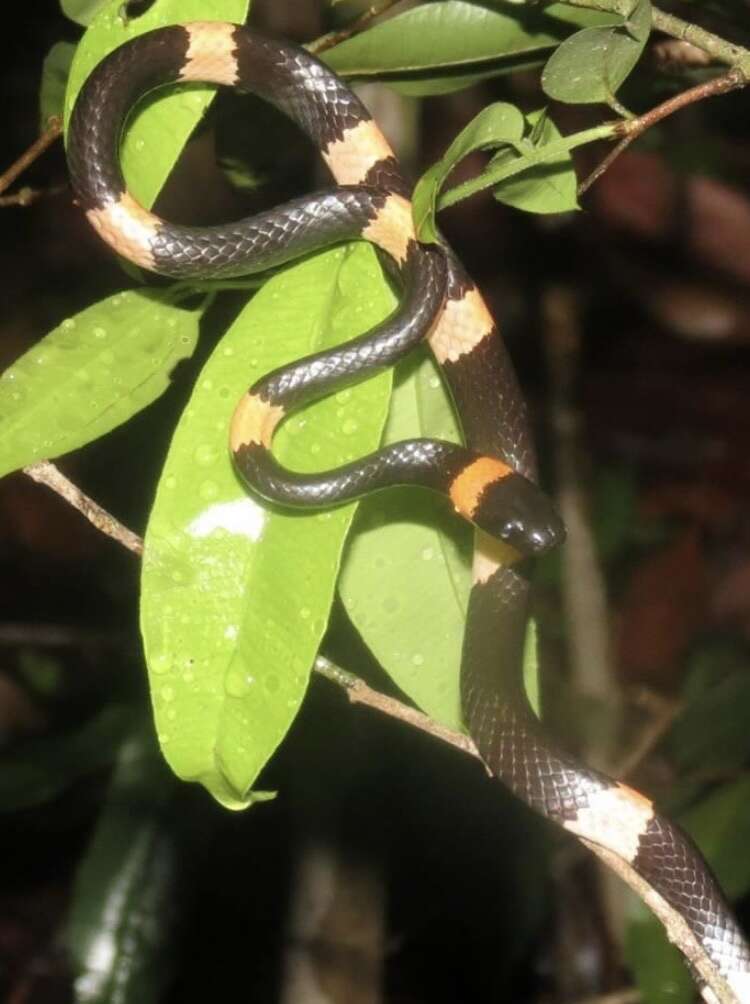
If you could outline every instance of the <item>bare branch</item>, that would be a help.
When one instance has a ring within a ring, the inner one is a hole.
[[[749,78],[738,68],[734,68],[727,73],[690,88],[671,98],[642,115],[618,124],[617,134],[624,137],[585,180],[579,185],[578,192],[579,196],[585,193],[591,186],[611,165],[632,142],[650,128],[678,110],[705,99],[723,94],[746,86]]]
[[[56,468],[53,464],[45,461],[25,467],[23,472],[37,483],[45,484],[81,513],[93,525],[99,530],[117,541],[133,553],[141,555],[143,550],[143,540],[95,502]]]
[[[49,121],[47,128],[31,146],[4,172],[0,176],[0,194],[6,190],[62,133],[62,121],[56,117],[52,117]]]
[[[59,194],[67,190],[67,184],[59,184],[43,189],[35,189],[28,186],[23,187],[13,194],[5,196],[0,196],[0,207],[16,206],[25,208],[37,201]]]
[[[381,0],[381,2],[373,4],[349,25],[345,28],[322,36],[305,46],[311,53],[318,54],[335,46],[361,32],[376,18],[384,13],[401,1],[399,0]]]

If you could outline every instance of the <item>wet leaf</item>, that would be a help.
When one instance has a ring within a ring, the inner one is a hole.
[[[353,505],[313,514],[265,507],[247,494],[232,470],[226,438],[230,417],[243,391],[257,378],[284,363],[366,331],[386,315],[394,302],[370,246],[362,245],[323,253],[270,279],[240,315],[206,365],[176,431],[162,475],[147,532],[143,569],[141,621],[160,743],[167,759],[178,776],[203,783],[221,803],[239,809],[258,797],[249,790],[259,772],[285,734],[298,709],[327,620],[344,539],[354,511]],[[339,393],[287,419],[274,441],[274,455],[293,469],[319,470],[337,466],[373,449],[378,443],[386,412],[391,377],[386,374]]]
[[[167,293],[145,291],[117,293],[67,319],[18,360],[0,376],[0,476],[40,460],[53,458],[93,441],[119,425],[157,399],[169,385],[170,375],[178,361],[192,355],[198,336],[200,311],[186,310],[171,304]]]

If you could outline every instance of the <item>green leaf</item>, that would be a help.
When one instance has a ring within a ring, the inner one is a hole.
[[[455,730],[463,730],[459,676],[466,609],[471,585],[472,532],[467,523],[457,518],[447,502],[431,493],[410,488],[396,490],[363,500],[339,581],[340,594],[349,615],[370,650],[399,688],[432,718]],[[399,366],[385,437],[386,442],[422,436],[460,442],[460,436],[448,395],[433,359],[425,353]],[[535,629],[531,623],[527,634],[523,669],[524,683],[533,708],[539,708]]]
[[[109,765],[115,757],[126,729],[132,721],[131,710],[120,706],[108,706],[89,721],[66,734],[44,737],[26,742],[0,757],[0,810],[5,812],[18,810],[45,803],[57,797],[78,780]]]
[[[207,363],[175,434],[163,472],[147,533],[143,568],[141,621],[158,732],[164,754],[178,776],[202,782],[222,804],[239,809],[254,800],[249,788],[285,734],[302,700],[315,654],[326,625],[344,539],[354,511],[352,505],[312,515],[265,507],[247,494],[232,470],[225,435],[233,409],[246,387],[275,367],[367,330],[385,316],[394,303],[371,248],[359,245],[318,255],[270,279],[241,314]],[[286,421],[274,441],[274,454],[291,468],[310,471],[335,467],[377,446],[387,409],[390,374],[385,374],[303,410]]]
[[[66,938],[73,972],[75,1004],[159,1004],[172,972],[177,927],[181,870],[185,848],[183,809],[178,805],[179,786],[167,771],[155,745],[150,721],[131,730],[120,750],[119,761],[95,832],[76,876]]]
[[[476,150],[495,149],[499,146],[518,146],[523,135],[524,121],[522,114],[514,105],[498,102],[486,107],[466,126],[451,144],[443,157],[420,178],[413,193],[412,210],[417,234],[420,240],[428,242],[438,242],[439,236],[434,221],[438,195],[446,179],[462,159]]]
[[[485,107],[458,135],[441,159],[420,178],[413,194],[413,215],[418,237],[425,242],[440,240],[434,219],[436,208],[444,208],[485,188],[492,187],[497,199],[527,211],[542,213],[562,212],[577,208],[577,183],[570,150],[576,146],[611,133],[613,127],[608,125],[563,137],[542,110],[531,113],[526,121],[515,105],[496,103]],[[483,173],[441,195],[443,185],[460,160],[476,150],[499,149]]]
[[[621,26],[586,28],[567,39],[557,48],[548,61],[542,75],[542,88],[551,98],[568,103],[614,103],[617,92],[638,61],[648,39],[651,28],[651,0],[638,0],[630,17]]]
[[[353,77],[385,76],[400,86],[413,82],[420,89],[409,93],[440,93],[442,89],[437,78],[446,78],[447,89],[470,85],[477,79],[507,71],[499,62],[518,60],[528,63],[531,56],[553,47],[569,34],[572,26],[613,23],[611,16],[558,3],[550,4],[543,10],[526,6],[501,11],[459,0],[445,0],[439,3],[423,4],[374,26],[325,52],[322,57],[339,73]],[[427,76],[420,84],[418,78],[420,73]]]
[[[51,47],[43,63],[40,90],[40,125],[43,132],[52,116],[62,118],[65,91],[70,70],[76,47],[73,43],[57,42]]]
[[[527,121],[532,128],[532,134],[521,142],[521,157],[526,146],[533,152],[554,144],[561,151],[558,157],[542,163],[537,163],[521,174],[500,183],[493,191],[494,198],[503,203],[525,211],[543,214],[567,212],[579,208],[577,196],[577,177],[570,152],[562,150],[563,138],[544,109],[527,114]],[[491,167],[520,156],[513,149],[504,149],[492,160]]]
[[[129,121],[121,152],[121,161],[127,184],[134,195],[146,208],[151,206],[172,169],[182,149],[213,98],[216,87],[198,87],[191,84],[171,88],[169,94],[143,103]],[[124,24],[121,15],[122,0],[109,0],[98,14],[78,46],[71,70],[65,103],[66,128],[77,95],[87,76],[104,56],[127,40],[157,27],[194,20],[245,21],[250,0],[157,0],[145,14]]]
[[[159,397],[168,386],[170,374],[178,362],[192,354],[198,335],[200,312],[170,305],[167,293],[140,291],[116,294],[65,320],[0,376],[0,476],[37,461],[59,456],[94,440],[118,426]]]
[[[87,26],[92,22],[94,18],[107,4],[108,0],[60,0],[60,6],[63,14],[71,20],[80,25]]]
[[[668,942],[663,927],[641,904],[633,908],[637,917],[628,924],[624,944],[625,961],[632,973],[644,1004],[692,1004],[695,999],[695,986],[678,950]]]
[[[449,505],[433,493],[412,489],[394,489],[390,492],[363,500],[341,574],[339,590],[349,615],[372,653],[396,683],[426,714],[454,729],[461,728],[458,673],[466,607],[470,587],[471,529],[465,522],[456,518]],[[409,360],[399,369],[384,441],[390,442],[421,435],[456,441],[461,440],[449,401],[434,361],[424,353],[419,359]]]

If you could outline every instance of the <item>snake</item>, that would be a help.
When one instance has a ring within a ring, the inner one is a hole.
[[[397,307],[380,325],[343,345],[307,356],[262,377],[240,398],[229,427],[229,447],[236,470],[251,491],[272,502],[304,508],[336,505],[399,485],[417,485],[445,495],[459,516],[475,525],[475,545],[461,666],[461,700],[465,726],[486,769],[533,809],[632,873],[645,900],[678,932],[706,1001],[715,1002],[717,985],[741,1002],[750,1002],[750,950],[714,876],[691,840],[641,793],[578,762],[547,736],[525,695],[521,669],[530,598],[529,559],[548,551],[564,538],[564,527],[554,505],[540,488],[528,413],[509,355],[482,295],[446,243],[420,244],[412,220],[410,189],[391,147],[361,101],[330,68],[302,48],[237,24],[205,21],[164,27],[141,34],[112,51],[93,69],[77,98],[68,128],[67,153],[74,194],[94,229],[117,253],[146,270],[182,279],[231,278],[275,268],[332,245],[362,239],[375,245],[400,292]],[[318,148],[336,184],[237,222],[203,227],[176,225],[145,209],[127,189],[120,166],[119,149],[128,114],[146,94],[163,85],[201,82],[253,92],[290,117]],[[273,432],[293,408],[391,366],[426,341],[453,399],[462,430],[464,444],[421,438],[394,443],[336,469],[305,475],[283,468],[273,457]]]

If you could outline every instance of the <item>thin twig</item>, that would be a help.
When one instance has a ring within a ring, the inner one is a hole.
[[[0,207],[17,206],[25,208],[37,201],[44,198],[48,198],[66,191],[68,187],[64,182],[44,189],[34,189],[28,186],[23,187],[11,195],[4,196],[0,196]]]
[[[736,996],[716,969],[682,916],[661,897],[626,861],[607,849],[582,838],[578,838],[632,889],[653,912],[664,926],[669,940],[677,946],[712,994],[715,1004],[738,1004]],[[467,737],[444,728],[408,706],[372,690],[364,683],[322,657],[317,657],[315,670],[345,689],[351,702],[365,704],[453,745],[469,755],[480,758],[476,748]]]
[[[578,192],[579,196],[585,193],[602,175],[630,144],[647,130],[673,113],[689,105],[708,98],[724,94],[743,87],[748,83],[748,78],[737,67],[727,73],[690,88],[671,98],[642,115],[618,124],[617,134],[624,137],[583,182],[579,185]]]
[[[402,0],[380,0],[382,2],[373,4],[347,27],[324,35],[305,46],[312,54],[318,54],[335,46],[345,41],[364,30],[373,20],[400,2]]]
[[[0,175],[0,193],[4,192],[62,133],[62,121],[56,117],[51,117],[46,130],[37,139],[7,170]]]
[[[111,537],[133,553],[141,555],[143,550],[143,540],[95,502],[57,469],[54,465],[48,462],[41,462],[24,467],[24,473],[36,482],[45,484],[81,513],[94,526],[103,533]]]
[[[627,863],[611,851],[586,839],[579,837],[582,843],[622,878],[644,904],[648,906],[664,927],[669,941],[677,947],[689,963],[702,988],[704,1000],[717,1004],[741,1004],[723,976],[719,973],[681,915],[665,900]]]
[[[44,625],[9,621],[0,623],[0,646],[17,647],[22,646],[45,647],[72,647],[77,648],[118,646],[122,644],[122,638],[114,635],[112,631],[88,632],[73,626],[49,624]]]
[[[687,21],[673,14],[654,7],[652,11],[652,22],[654,28],[681,41],[687,42],[705,52],[717,61],[740,69],[747,79],[750,74],[750,50],[727,40],[693,23]]]
[[[342,669],[323,656],[318,655],[314,664],[315,671],[343,688],[352,704],[363,704],[405,723],[459,749],[463,752],[478,758],[479,754],[473,742],[469,737],[441,725],[412,707],[372,689],[359,678]]]

